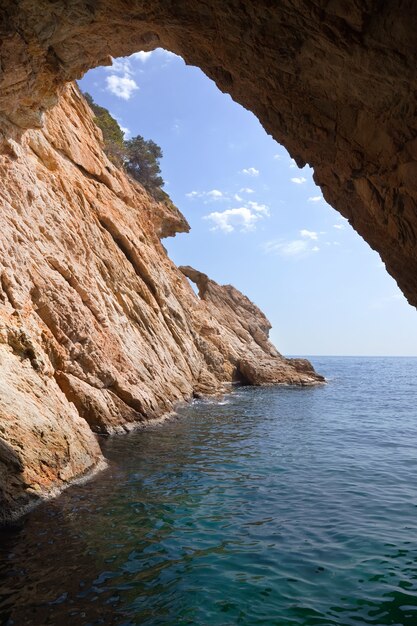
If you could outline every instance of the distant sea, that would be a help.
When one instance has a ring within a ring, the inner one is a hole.
[[[246,626],[358,626],[364,624],[406,626],[417,625],[417,358],[372,358],[312,357],[316,370],[328,377],[328,385],[311,388],[239,388],[220,401],[196,401],[180,410],[175,418],[128,435],[103,440],[104,454],[110,459],[110,468],[85,485],[72,487],[55,500],[36,509],[15,529],[0,533],[0,623],[9,626],[37,625]]]

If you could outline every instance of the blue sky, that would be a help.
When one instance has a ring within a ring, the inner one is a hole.
[[[90,93],[97,103],[109,109],[129,137],[139,134],[158,143],[164,154],[161,164],[166,190],[190,223],[192,231],[163,241],[175,263],[192,265],[222,284],[231,283],[247,295],[265,312],[272,324],[271,339],[282,353],[308,355],[417,355],[417,313],[408,304],[394,281],[387,273],[380,259],[338,213],[323,201],[320,190],[313,182],[311,168],[298,169],[285,149],[266,134],[256,117],[219,90],[198,68],[187,66],[181,58],[160,49],[150,53],[139,52],[128,59],[116,59],[112,67],[92,69],[80,82],[81,89]]]

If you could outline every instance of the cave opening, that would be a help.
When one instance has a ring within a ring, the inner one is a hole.
[[[183,598],[187,571],[192,609],[209,607],[220,590],[219,620],[239,618],[246,601],[248,624],[283,592],[290,620],[311,617],[313,595],[319,601],[314,619],[375,618],[377,605],[360,600],[379,597],[382,620],[413,619],[408,601],[401,616],[394,592],[391,562],[396,561],[399,591],[410,571],[409,537],[415,518],[413,461],[416,399],[409,381],[417,360],[322,357],[315,372],[308,360],[283,358],[268,339],[268,334],[284,354],[416,355],[415,311],[405,303],[417,305],[416,118],[416,2],[358,2],[354,8],[339,0],[319,0],[315,3],[210,0],[205,3],[111,0],[4,1],[0,10],[0,147],[1,197],[0,340],[0,524],[16,519],[36,503],[105,468],[103,451],[115,446],[127,480],[122,482],[113,456],[103,484],[104,506],[95,497],[95,483],[81,487],[81,497],[61,499],[62,517],[52,514],[46,533],[41,511],[40,533],[19,551],[3,547],[2,578],[9,580],[11,559],[15,563],[17,597],[9,586],[0,603],[7,620],[22,623],[36,612],[59,624],[84,604],[102,621],[124,592],[129,607],[134,593],[126,574],[145,584],[133,600],[150,598],[149,589],[163,588],[162,620],[167,610],[165,580],[144,578],[151,554],[137,538],[142,528],[159,563],[161,548],[173,557],[173,582]],[[143,136],[163,147],[162,171],[172,202],[156,202],[105,158],[92,116],[73,84],[74,79],[112,114],[127,137]],[[251,573],[254,565],[252,538],[266,524],[265,558],[275,590]],[[73,566],[56,573],[68,542],[57,543],[56,520],[70,520],[71,535],[82,552],[72,551]],[[231,570],[223,567],[227,545],[236,553],[235,531],[241,529],[243,539],[235,589],[242,594],[232,607]],[[99,449],[96,434],[127,433],[147,420],[154,426]],[[185,552],[180,579],[175,514],[185,512],[183,547],[203,539]],[[36,563],[31,577],[40,592],[33,603],[33,586],[27,585],[27,556],[55,567],[37,579]],[[121,585],[106,590],[99,607],[97,585],[113,585],[114,547],[119,550]],[[193,557],[206,559],[209,553],[219,556],[210,586],[205,567],[189,568]],[[318,542],[307,561],[300,560],[300,537],[315,538]],[[206,397],[227,392],[236,381],[256,388],[230,394],[224,401]],[[301,565],[296,589],[288,590],[288,567]],[[201,301],[195,298],[186,279],[193,275],[203,286]],[[216,532],[212,524],[226,500],[232,503]],[[86,554],[92,582],[77,577]],[[338,590],[323,610],[323,597],[338,578]],[[242,585],[255,580],[258,605]],[[158,427],[173,410],[186,417]],[[346,575],[357,584],[347,598]],[[194,594],[200,571],[203,600]],[[265,621],[277,618],[276,606],[271,606]],[[240,483],[248,499],[235,498]],[[44,537],[49,547],[42,553],[38,538]],[[281,538],[294,540],[284,553]],[[279,496],[269,511],[270,494]],[[190,523],[190,511],[202,513]],[[286,579],[277,581],[276,566]],[[112,552],[99,562],[109,544]],[[147,606],[145,619],[156,614]],[[222,532],[230,527],[232,542]]]
[[[138,134],[155,141],[163,150],[161,165],[166,191],[191,224],[191,233],[163,240],[168,253],[177,265],[189,264],[205,272],[219,282],[235,284],[266,312],[272,324],[271,338],[285,354],[376,354],[416,354],[417,342],[408,339],[415,336],[415,315],[376,253],[369,248],[345,220],[327,204],[313,179],[313,170],[307,166],[300,169],[284,148],[268,136],[255,116],[221,92],[200,69],[186,65],[181,57],[162,48],[112,60],[113,65],[90,70],[79,83],[81,89],[92,94],[97,103],[106,107],[118,122],[127,139]],[[402,320],[392,326],[392,315]]]

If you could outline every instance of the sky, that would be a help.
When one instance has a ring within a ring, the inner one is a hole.
[[[116,118],[128,138],[139,134],[162,147],[161,169],[166,191],[190,223],[192,232],[163,240],[169,254],[177,265],[191,265],[221,284],[233,284],[261,308],[272,324],[271,339],[281,353],[288,355],[336,355],[417,356],[417,312],[407,302],[393,279],[388,275],[380,258],[335,210],[326,203],[312,178],[313,169],[299,169],[286,150],[267,134],[255,116],[221,92],[200,69],[186,65],[182,58],[162,49],[151,52],[139,52],[128,58],[114,59],[113,66],[91,69],[79,83],[82,90],[87,91]]]

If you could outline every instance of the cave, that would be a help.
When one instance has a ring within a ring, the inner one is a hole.
[[[207,593],[205,603],[218,605],[221,624],[248,603],[251,623],[272,623],[262,612],[276,591],[262,582],[269,562],[275,567],[274,541],[285,561],[277,587],[282,587],[293,623],[297,609],[310,624],[321,618],[311,601],[314,594],[321,611],[327,595],[333,623],[362,619],[366,622],[412,620],[413,545],[409,537],[415,518],[413,437],[415,412],[410,399],[396,411],[401,394],[413,399],[408,368],[402,378],[394,373],[384,390],[378,364],[362,396],[340,395],[304,358],[285,359],[269,341],[270,322],[258,307],[231,285],[219,285],[194,267],[173,265],[160,239],[189,231],[188,222],[174,205],[157,201],[108,159],[93,114],[74,82],[95,66],[110,65],[113,58],[163,47],[203,70],[220,89],[257,116],[266,131],[287,149],[299,167],[310,165],[325,198],[379,254],[411,306],[417,306],[417,174],[416,41],[417,3],[410,0],[255,0],[175,0],[2,0],[0,10],[0,387],[0,527],[12,525],[12,532],[1,530],[0,577],[4,584],[0,613],[10,623],[66,623],[55,616],[66,610],[71,619],[118,623],[118,592],[136,600],[134,578],[144,582],[146,598],[166,583],[168,592],[162,607],[164,624],[175,584],[202,606],[197,585]],[[106,447],[105,435],[128,433],[150,419],[158,424],[188,400],[230,392],[233,385],[270,386],[269,397],[284,398],[283,421],[274,407],[263,427],[257,411],[262,390],[250,389],[256,414],[252,421],[240,399],[232,410],[218,409],[226,429],[227,464],[221,459],[222,435],[208,419],[174,420],[164,437],[158,428],[133,433],[119,444],[121,458],[141,458],[128,484]],[[18,533],[25,527],[29,510],[99,472],[112,512],[125,504],[130,514],[118,524],[96,497],[94,483],[81,497],[56,500],[46,517],[26,525],[33,542],[18,544]],[[311,392],[333,395],[333,409],[323,421],[321,411],[303,412]],[[229,592],[234,568],[224,566],[227,549],[245,554],[236,579],[241,598]],[[260,590],[256,603],[245,587],[244,569]],[[252,539],[264,532],[267,548],[258,559]],[[160,556],[165,552],[173,556],[174,574],[170,580]],[[107,543],[127,554],[118,562],[106,555]],[[30,563],[47,565],[47,576],[38,582]],[[206,450],[211,440],[212,456],[200,463],[193,446]],[[352,404],[358,420],[352,424],[339,407]],[[161,573],[162,585],[149,584],[147,568]],[[253,452],[241,435],[252,430],[258,445]],[[230,501],[222,518],[215,488]],[[296,387],[300,413],[285,403]],[[202,512],[195,533],[189,519],[198,506]],[[155,533],[142,515],[151,509],[156,518]],[[175,509],[184,512],[182,539],[171,532],[181,527]],[[88,613],[76,613],[73,598],[81,598]],[[244,532],[229,542],[223,528],[233,533],[241,524]],[[203,583],[189,564],[196,553]],[[64,578],[65,593],[54,594],[54,582]],[[65,562],[65,549],[74,555],[73,568]],[[236,485],[243,484],[248,500],[242,501]],[[311,545],[316,561],[302,560]],[[198,488],[206,476],[208,500]],[[368,454],[367,440],[374,440],[375,455]],[[202,542],[191,551],[191,533]],[[218,545],[207,542],[205,533],[217,536]],[[296,559],[301,565],[301,578],[294,578]],[[122,586],[112,574],[120,566]],[[224,589],[224,602],[217,601],[216,591]],[[244,483],[252,471],[257,484]],[[166,551],[163,541],[172,534],[173,540]],[[357,487],[373,476],[364,492]],[[144,548],[144,535],[156,551]],[[340,578],[340,604],[334,581]],[[185,566],[179,566],[181,541]],[[220,567],[207,559],[216,553]],[[83,521],[81,534],[75,522],[76,516]],[[353,570],[357,579],[356,593],[350,574]],[[356,381],[366,378],[359,366]],[[302,515],[309,534],[302,535]]]
[[[416,237],[417,153],[415,95],[416,48],[414,26],[417,19],[417,6],[410,0],[400,2],[369,0],[362,3],[348,3],[343,0],[323,0],[312,3],[289,0],[279,3],[264,0],[256,3],[212,0],[208,3],[120,1],[104,0],[98,4],[87,0],[74,2],[21,0],[17,2],[3,2],[1,12],[1,76],[2,152],[10,152],[7,137],[17,138],[28,128],[41,126],[44,111],[53,106],[66,83],[82,76],[89,68],[110,63],[110,57],[125,56],[140,50],[148,51],[161,46],[181,55],[188,63],[199,67],[238,102],[256,114],[267,132],[286,147],[300,167],[307,163],[314,167],[316,183],[321,187],[326,201],[338,210],[381,257],[389,273],[394,277],[410,304],[417,305]]]
[[[308,384],[323,381],[305,361],[284,359],[268,341],[269,322],[259,309],[237,290],[206,280],[210,288],[203,302],[194,296],[186,277],[168,261],[160,239],[190,228],[176,208],[153,203],[143,189],[131,184],[104,156],[91,113],[73,83],[93,67],[111,64],[111,58],[162,47],[181,56],[189,64],[200,67],[220,89],[256,115],[267,132],[286,147],[298,166],[310,165],[325,198],[379,254],[411,305],[417,306],[417,214],[417,152],[415,88],[417,6],[411,0],[350,3],[340,0],[257,2],[211,0],[205,3],[119,0],[115,1],[12,0],[2,2],[0,50],[0,170],[2,174],[2,246],[0,336],[2,360],[1,401],[0,491],[4,521],[19,514],[41,496],[56,493],[76,478],[103,466],[104,460],[91,428],[100,433],[120,432],[172,410],[176,402],[220,388],[223,378],[233,381],[243,347],[250,345],[252,357],[262,361],[263,367],[250,375],[253,385],[274,382],[276,361],[289,383]],[[244,323],[235,325],[236,310]]]

